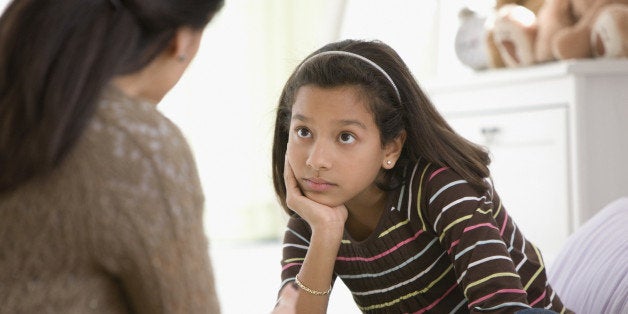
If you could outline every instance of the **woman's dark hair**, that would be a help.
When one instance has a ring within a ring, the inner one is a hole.
[[[475,189],[482,190],[488,188],[485,178],[490,174],[488,167],[490,158],[486,149],[467,140],[456,133],[435,108],[421,89],[404,62],[392,48],[380,41],[367,41],[346,40],[326,45],[306,58],[290,76],[281,93],[276,114],[272,160],[273,181],[276,194],[284,209],[290,214],[291,212],[286,205],[286,191],[284,179],[284,165],[289,133],[291,114],[297,91],[302,86],[310,84],[325,88],[347,85],[357,87],[371,101],[369,105],[380,131],[382,146],[390,142],[406,130],[406,140],[400,157],[393,169],[386,170],[383,182],[379,182],[379,186],[384,189],[393,189],[404,181],[404,169],[409,165],[413,165],[420,158],[441,166],[448,166],[465,178]],[[365,57],[381,67],[392,79],[400,95],[396,94],[395,88],[381,71],[358,58],[336,54],[313,56],[325,51],[346,51]]]
[[[202,29],[222,6],[222,0],[15,0],[8,7],[0,19],[0,192],[12,189],[34,176],[48,172],[56,166],[71,149],[95,111],[98,97],[113,77],[134,72],[141,69],[154,59],[170,42],[179,27]]]

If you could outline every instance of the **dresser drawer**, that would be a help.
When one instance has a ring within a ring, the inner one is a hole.
[[[569,197],[568,190],[567,112],[564,106],[546,109],[499,113],[452,115],[446,117],[454,129],[469,140],[485,146],[490,150],[492,161],[490,167],[496,190],[501,197],[504,205],[526,237],[538,246],[549,260],[557,253],[568,236],[571,217],[568,208]]]

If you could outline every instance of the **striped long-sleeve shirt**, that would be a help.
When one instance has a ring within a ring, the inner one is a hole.
[[[526,239],[507,213],[498,196],[492,189],[480,194],[459,175],[450,169],[419,162],[408,173],[406,183],[392,194],[375,230],[369,237],[361,241],[354,241],[346,231],[335,262],[333,279],[340,278],[350,290],[359,309],[366,313],[511,313],[529,307],[550,309],[560,313],[569,313],[548,283],[542,258],[538,249]],[[282,267],[282,286],[293,280],[300,268],[307,252],[311,232],[307,222],[295,215],[289,220],[284,239]]]

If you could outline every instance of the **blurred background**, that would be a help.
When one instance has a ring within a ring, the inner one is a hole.
[[[546,83],[545,79],[571,75],[571,66],[551,65],[537,69],[488,70],[478,74],[468,65],[482,58],[477,33],[462,41],[460,31],[470,32],[478,24],[461,27],[461,8],[468,8],[484,16],[493,10],[495,0],[226,0],[223,8],[206,30],[198,55],[178,85],[166,97],[158,108],[183,130],[195,154],[206,198],[205,224],[223,313],[267,313],[273,308],[280,279],[281,240],[287,218],[276,201],[272,185],[270,162],[274,109],[285,80],[297,64],[307,55],[324,44],[346,38],[381,40],[393,47],[406,62],[421,85],[426,88],[436,105],[449,113],[447,117],[462,134],[491,148],[497,188],[506,203],[521,204],[531,201],[529,195],[518,193],[521,184],[549,195],[530,206],[530,210],[513,205],[515,220],[521,221],[524,234],[539,242],[549,264],[567,236],[589,215],[572,214],[581,201],[570,194],[578,187],[574,180],[580,176],[575,137],[570,119],[575,88],[568,84],[561,99],[549,97],[562,89]],[[490,94],[473,96],[475,92],[537,80],[538,76],[544,78],[528,90],[547,86],[547,91],[523,95],[515,89],[507,90],[516,103],[507,110],[489,106],[463,112],[454,104],[472,102],[500,103]],[[338,281],[332,294],[329,313],[359,313],[345,287]],[[515,125],[523,122],[526,128],[511,134],[516,140],[509,142],[494,136],[500,127]],[[462,132],[483,122],[468,117],[501,121],[503,125],[484,127],[476,138],[474,131]],[[455,50],[469,47],[465,66]],[[539,215],[547,214],[547,208],[556,209],[544,223],[539,221]],[[540,169],[542,176],[525,179],[532,169]],[[585,64],[582,71],[596,72],[597,66]],[[515,108],[531,107],[512,117]],[[532,107],[519,101],[528,97]],[[0,10],[7,4],[8,0],[0,0]],[[618,193],[611,190],[605,201]],[[618,67],[628,72],[626,62]],[[626,156],[625,148],[615,154]],[[531,130],[541,130],[538,137]],[[506,183],[500,191],[500,180]],[[596,209],[604,203],[593,203]],[[520,140],[527,135],[531,140]]]

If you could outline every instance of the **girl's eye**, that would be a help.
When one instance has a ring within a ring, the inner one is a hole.
[[[341,143],[348,144],[353,143],[355,140],[355,138],[352,134],[348,133],[342,133],[341,135],[340,133],[339,139]]]
[[[304,138],[311,137],[311,135],[310,131],[306,128],[298,128],[296,131],[298,137]]]

